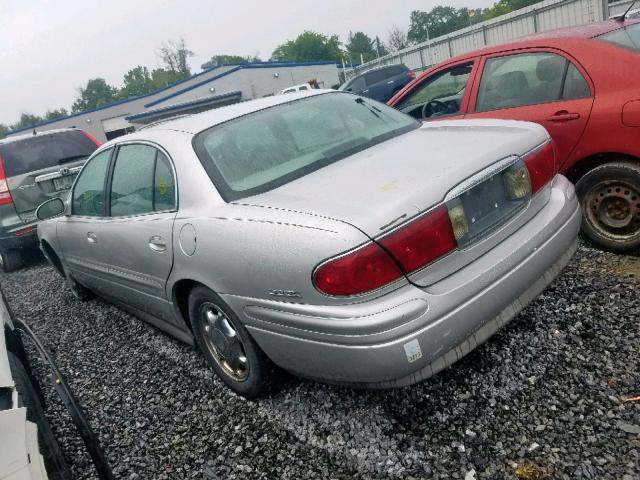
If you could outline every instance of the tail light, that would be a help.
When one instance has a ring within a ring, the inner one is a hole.
[[[556,163],[555,149],[553,144],[550,140],[547,144],[533,152],[523,158],[524,163],[528,170],[531,183],[531,192],[535,193],[552,179],[557,170]]]
[[[415,79],[416,77],[416,73],[413,71],[408,71],[407,74],[408,77],[412,79]]]
[[[13,203],[11,195],[7,182],[1,156],[0,159],[0,205],[7,205]]]
[[[102,145],[95,137],[88,133],[84,131],[82,131],[84,135],[98,147],[99,147]]]

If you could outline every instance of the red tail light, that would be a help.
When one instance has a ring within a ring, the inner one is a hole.
[[[407,74],[407,76],[413,79],[417,78],[416,77],[416,73],[413,71],[408,71]]]
[[[532,194],[536,193],[541,188],[551,180],[557,171],[555,157],[555,149],[553,144],[550,140],[546,145],[523,158],[523,160],[529,172],[531,183]]]
[[[84,131],[83,130],[83,134],[90,140],[98,147],[100,147],[102,144],[94,137],[90,134]]]
[[[369,243],[365,247],[324,263],[315,270],[313,280],[317,289],[326,294],[342,296],[355,295],[381,287],[435,260],[457,247],[446,206],[440,206],[425,215],[384,237],[377,243]]]
[[[5,205],[13,203],[11,195],[7,182],[1,156],[0,159],[0,205]]]
[[[354,295],[373,290],[404,276],[396,264],[383,250],[378,244],[371,242],[364,247],[320,265],[314,272],[313,277],[314,284],[318,290],[329,295],[343,296]]]
[[[424,266],[456,248],[457,245],[446,206],[442,205],[416,220],[384,237],[379,242],[399,263],[406,274],[410,273]]]

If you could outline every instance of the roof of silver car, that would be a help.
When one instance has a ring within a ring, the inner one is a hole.
[[[315,89],[308,91],[303,91],[281,95],[271,96],[253,100],[238,103],[175,119],[145,129],[145,131],[156,130],[176,130],[194,134],[211,127],[242,116],[277,105],[290,102],[299,99],[332,92],[336,90],[324,89]]]

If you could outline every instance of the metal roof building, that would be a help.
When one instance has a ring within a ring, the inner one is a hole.
[[[322,61],[305,63],[283,62],[261,62],[232,65],[220,65],[194,75],[184,80],[148,94],[123,100],[100,108],[35,125],[36,131],[42,131],[67,127],[76,127],[84,130],[103,141],[125,134],[144,124],[179,114],[195,113],[244,100],[254,99],[278,93],[286,87],[315,80],[322,86],[327,88],[338,83],[338,70],[335,62]],[[11,132],[10,136],[33,129],[29,128]]]

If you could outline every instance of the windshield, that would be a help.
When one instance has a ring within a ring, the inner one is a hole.
[[[419,127],[419,122],[383,104],[346,93],[329,93],[292,101],[250,114],[201,132],[194,138],[194,147],[204,167],[224,198],[228,201],[264,192],[291,181],[371,146]]]
[[[640,51],[640,23],[636,23],[620,29],[609,32],[598,37],[599,39],[618,46],[638,52]]]
[[[90,156],[98,147],[81,130],[47,134],[42,133],[23,140],[0,144],[0,157],[2,161],[6,176],[10,177],[59,165]]]

